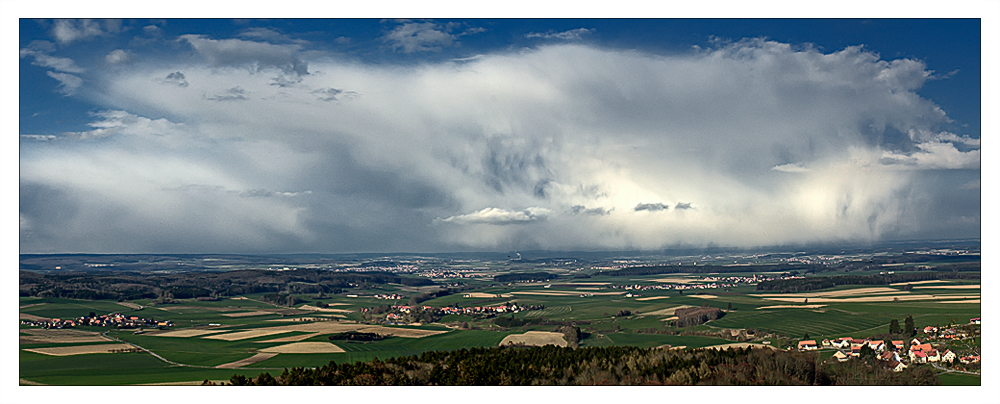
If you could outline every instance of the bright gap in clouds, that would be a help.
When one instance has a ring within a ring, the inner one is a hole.
[[[886,60],[857,46],[828,52],[755,38],[670,56],[603,48],[574,41],[591,32],[537,34],[567,41],[523,49],[491,52],[471,59],[396,66],[349,61],[295,44],[187,35],[178,40],[194,57],[148,64],[126,51],[107,54],[118,69],[90,72],[83,83],[67,73],[51,72],[65,92],[85,91],[104,105],[84,132],[22,134],[20,157],[20,228],[22,252],[78,251],[97,252],[426,251],[540,249],[654,249],[674,244],[748,246],[908,238],[979,237],[979,139],[941,130],[948,119],[944,111],[916,93],[931,74],[922,62],[909,59]],[[414,52],[447,45],[451,39],[426,31],[434,27],[415,25],[391,34],[413,34],[392,49]],[[59,35],[66,44],[100,34],[90,26],[77,25]],[[21,52],[38,63],[68,72],[78,69],[72,62]],[[456,39],[465,27],[452,27]]]

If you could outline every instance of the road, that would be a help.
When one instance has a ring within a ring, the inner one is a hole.
[[[930,362],[930,363],[935,369],[940,370],[947,372],[954,373],[961,373],[974,375],[981,376],[981,374],[976,372],[973,372],[957,370],[949,369],[942,367],[935,362]]]
[[[182,367],[200,368],[207,369],[219,369],[213,366],[185,364],[172,361],[165,358],[148,349],[130,342],[109,336],[109,331],[102,332],[102,336],[110,340],[126,344],[142,350],[162,361],[169,364]],[[283,370],[286,368],[271,368],[249,367],[240,367],[233,370]]]

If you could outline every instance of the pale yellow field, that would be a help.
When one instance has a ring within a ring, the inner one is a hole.
[[[823,292],[788,293],[778,294],[749,294],[752,296],[766,298],[782,297],[783,298],[796,298],[833,297],[853,296],[878,294],[893,293],[906,293],[893,288],[883,287],[871,287],[867,288],[862,288]]]
[[[326,308],[322,308],[308,305],[304,305],[298,308],[301,310],[304,310],[324,312],[341,313],[351,313],[351,310],[342,309]]]
[[[23,342],[54,343],[73,343],[102,342],[107,340],[95,332],[67,329],[25,329],[19,331],[30,335],[26,336],[20,336],[19,340]]]
[[[216,366],[216,368],[238,368],[268,359],[278,355],[278,353],[264,352],[260,352],[248,358],[233,362]]]
[[[828,306],[826,305],[818,304],[816,305],[780,305],[760,307],[757,308],[758,310],[765,309],[791,308],[807,308],[805,309],[814,308],[818,308]]]
[[[692,297],[704,299],[714,299],[719,297],[715,295],[704,294],[702,295],[691,295]]]
[[[274,312],[266,311],[253,311],[249,312],[225,313],[221,313],[221,315],[234,318],[241,317],[259,316],[276,314]]]
[[[292,342],[296,342],[300,341],[319,335],[319,333],[312,333],[310,334],[305,334],[293,336],[285,337],[264,341],[260,341],[260,343],[273,343]]]
[[[101,344],[99,345],[92,345],[72,346],[56,347],[29,349],[24,349],[22,350],[53,356],[66,356],[83,354],[110,353],[107,351],[114,349],[130,349],[135,348],[127,344]]]
[[[674,277],[664,278],[654,279],[655,282],[666,283],[677,283],[681,284],[685,283],[700,282],[700,278],[696,278]]]
[[[529,331],[523,334],[512,334],[507,336],[500,342],[499,346],[507,345],[522,344],[530,346],[536,346],[553,345],[563,347],[568,346],[568,343],[565,339],[563,333],[536,331]]]
[[[117,302],[117,304],[126,307],[130,308],[134,310],[137,310],[142,308],[142,306],[134,303],[126,302]]]
[[[228,331],[230,330],[210,329],[182,329],[180,330],[170,331],[156,334],[152,334],[160,337],[179,337],[181,338],[192,337]]]
[[[338,346],[328,342],[296,342],[291,344],[281,345],[258,350],[263,353],[272,353],[276,354],[281,353],[286,353],[290,354],[295,353],[301,354],[324,353],[335,353],[346,352]]]
[[[636,300],[640,301],[655,300],[662,299],[666,299],[670,297],[668,296],[652,296],[654,297],[649,297],[637,298]]]
[[[26,313],[19,313],[19,319],[22,319],[34,321],[46,321],[51,320],[48,318],[39,316]]]
[[[981,285],[944,285],[940,286],[917,286],[913,289],[981,289]]]
[[[890,286],[895,286],[908,285],[906,284],[913,285],[921,284],[934,283],[942,283],[946,281],[940,280],[927,280],[926,281],[908,282],[891,283]]]
[[[295,331],[325,334],[331,334],[359,330],[381,334],[409,338],[418,338],[448,332],[446,331],[394,328],[353,323],[333,322],[314,322],[281,326],[261,328],[224,334],[210,335],[202,338],[232,341],[253,338]]]
[[[510,294],[495,294],[478,292],[474,292],[472,293],[468,293],[463,295],[463,296],[468,295],[468,297],[473,298],[483,298],[506,297],[512,297],[512,295]]]
[[[684,308],[695,307],[693,306],[685,305],[677,306],[660,310],[649,312],[644,312],[640,314],[647,316],[673,316],[676,310]]]
[[[529,295],[552,296],[572,296],[579,295],[581,292],[573,291],[525,291],[521,292],[511,292],[512,294],[517,295]],[[622,295],[627,292],[588,292],[594,295]]]
[[[869,302],[891,302],[897,299],[901,301],[940,300],[948,300],[968,298],[971,299],[979,299],[980,295],[956,295],[934,296],[928,295],[910,294],[910,295],[854,297],[846,298],[809,298],[809,302],[820,303],[846,303]],[[786,298],[770,297],[765,300],[788,302],[798,302],[804,300],[801,298]]]

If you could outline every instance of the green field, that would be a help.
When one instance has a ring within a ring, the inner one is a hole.
[[[811,338],[863,337],[887,333],[890,321],[912,316],[918,329],[928,325],[963,324],[981,315],[979,303],[943,303],[927,300],[891,302],[825,302],[818,308],[762,308],[766,306],[805,304],[781,302],[758,297],[753,286],[743,285],[731,288],[684,292],[657,290],[639,292],[644,300],[624,297],[624,290],[592,285],[562,285],[560,281],[548,289],[543,282],[497,286],[487,281],[475,280],[482,287],[422,302],[421,306],[484,306],[516,301],[520,306],[541,305],[544,309],[502,315],[535,323],[506,329],[493,324],[493,319],[467,315],[449,315],[438,320],[440,324],[427,324],[415,328],[449,331],[421,338],[392,337],[374,342],[332,341],[346,352],[322,354],[281,354],[238,370],[211,368],[253,356],[260,349],[280,344],[263,341],[306,334],[294,331],[234,341],[217,340],[196,336],[183,338],[156,336],[155,331],[138,334],[133,330],[112,330],[96,327],[77,327],[81,331],[102,332],[148,349],[168,360],[189,366],[171,365],[144,353],[50,356],[20,350],[20,378],[36,383],[71,385],[106,385],[224,380],[235,374],[254,376],[265,370],[274,374],[287,367],[315,367],[332,362],[342,363],[420,354],[427,351],[496,346],[507,335],[531,330],[550,331],[573,324],[583,331],[582,347],[628,345],[648,348],[666,345],[696,348],[730,343],[718,335],[736,329],[753,329],[779,334],[781,342],[791,344],[808,333]],[[218,323],[231,332],[293,324],[282,317],[311,317],[324,313],[300,312],[283,316],[276,311],[288,309],[255,300],[263,294],[251,294],[245,299],[224,299],[216,301],[181,300],[173,304],[156,305],[151,301],[130,302],[145,306],[139,311],[114,302],[47,298],[20,298],[21,313],[48,318],[66,318],[115,312],[173,322],[175,330]],[[305,304],[327,303],[332,308],[351,310],[406,302],[373,299],[371,293],[415,293],[436,288],[408,288],[397,285],[380,285],[367,291],[369,297],[326,296],[321,299],[304,295]],[[723,317],[697,326],[682,328],[669,327],[664,310],[680,306],[707,306],[728,310]],[[586,283],[610,283],[634,285],[660,284],[656,279],[698,276],[673,275],[624,277],[600,276],[575,281]],[[938,287],[915,289],[907,295],[959,295],[979,293],[979,289],[950,289]],[[950,385],[979,384],[979,377],[955,373],[941,374],[942,383]],[[514,294],[510,297],[466,298],[462,294],[472,292],[495,294]],[[21,344],[21,349],[78,345],[67,343]],[[270,310],[276,313],[250,316],[232,316],[233,313]],[[971,349],[978,340],[952,344],[953,349]],[[361,313],[340,314],[342,320],[361,321]],[[822,292],[848,291],[865,287],[840,286]],[[331,342],[325,333],[307,339],[313,342]],[[954,281],[934,286],[970,284],[974,282]],[[456,329],[465,322],[473,329]],[[626,309],[630,314],[617,315]]]

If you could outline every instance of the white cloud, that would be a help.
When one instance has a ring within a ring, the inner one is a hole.
[[[247,41],[236,39],[214,40],[201,35],[181,35],[180,40],[187,42],[213,66],[247,66],[256,71],[266,68],[277,68],[289,74],[295,74],[300,76],[309,74],[307,63],[299,58],[297,54],[300,49],[300,45],[276,45],[264,42]]]
[[[80,77],[64,73],[46,72],[47,75],[59,81],[59,85],[58,90],[65,95],[68,96],[75,94],[78,89],[82,86],[83,81]]]
[[[54,25],[51,32],[54,38],[61,44],[68,44],[80,40],[86,40],[111,33],[116,33],[122,31],[122,25],[120,20],[96,20],[88,19],[70,20],[60,19],[54,21]]]
[[[312,73],[285,87],[260,70],[290,68],[300,57],[299,48],[236,40],[187,37],[207,63],[134,64],[111,80],[100,80],[101,93],[116,112],[96,116],[93,129],[63,138],[102,138],[83,147],[76,142],[22,142],[22,185],[63,190],[62,201],[78,201],[81,217],[60,228],[67,236],[84,234],[87,226],[141,227],[148,235],[118,238],[132,249],[155,244],[156,233],[187,235],[187,242],[218,249],[291,248],[303,251],[427,250],[537,248],[653,248],[680,243],[746,246],[848,240],[875,240],[887,234],[917,234],[935,215],[913,214],[939,195],[920,181],[933,170],[979,170],[978,139],[940,131],[948,116],[914,91],[926,79],[920,62],[886,62],[858,47],[827,53],[761,40],[742,41],[690,54],[664,56],[570,44],[492,53],[470,60],[413,66],[381,66],[323,58],[307,59]],[[49,228],[43,214],[25,214],[37,236]],[[881,143],[889,132],[903,134],[898,144]],[[416,40],[410,49],[441,45]],[[216,102],[230,96],[240,102]]]
[[[81,73],[85,70],[77,65],[72,59],[67,58],[55,57],[41,51],[26,48],[20,49],[20,57],[23,58],[31,55],[34,59],[33,65],[51,68],[61,72],[72,73]]]
[[[400,50],[405,53],[411,53],[421,51],[439,51],[444,47],[451,47],[456,37],[449,33],[450,29],[441,26],[432,22],[425,22],[419,23],[411,22],[407,22],[396,27],[382,37],[382,40],[387,43],[395,50]]]
[[[809,172],[809,169],[800,165],[796,163],[789,163],[772,167],[771,170],[790,173],[798,173]]]
[[[462,224],[489,224],[498,225],[524,223],[545,219],[547,215],[551,213],[548,209],[536,207],[530,207],[524,210],[516,211],[489,207],[478,211],[462,215],[452,216],[443,219],[439,219],[440,222]]]
[[[128,52],[121,49],[117,49],[107,54],[104,61],[108,64],[117,64],[128,63],[134,59],[134,55]]]
[[[577,29],[569,30],[561,32],[550,31],[543,33],[532,32],[525,35],[526,38],[558,39],[563,40],[580,40],[583,35],[590,34],[596,31],[595,29],[579,28]]]
[[[889,165],[915,169],[963,169],[978,170],[980,166],[980,150],[971,150],[967,152],[959,151],[952,143],[936,142],[926,142],[914,145],[920,150],[909,154],[890,151],[884,152],[882,162]]]

